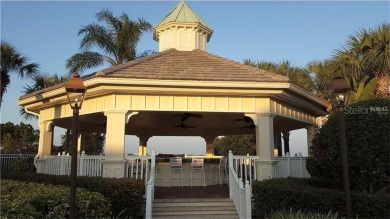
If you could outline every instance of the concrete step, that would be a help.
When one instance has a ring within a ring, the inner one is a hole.
[[[193,206],[197,207],[210,206],[230,206],[234,207],[234,204],[231,202],[166,202],[162,203],[155,203],[154,202],[153,207],[176,207]]]
[[[188,211],[202,211],[200,212],[209,211],[235,211],[235,207],[233,206],[184,206],[166,207],[165,206],[159,207],[155,207],[154,205],[153,210],[155,212],[169,212]]]
[[[186,202],[184,203],[197,202],[232,202],[232,200],[228,198],[212,198],[208,199],[154,199],[154,203],[174,202],[180,202],[178,203]]]
[[[153,219],[238,219],[240,218],[236,215],[181,215],[177,216],[153,216]]]
[[[202,211],[204,212],[196,211],[186,211],[168,212],[153,212],[153,216],[184,216],[188,215],[197,216],[203,216],[222,215],[237,215],[237,214],[236,210],[231,210],[227,211]]]
[[[229,219],[233,218],[237,219],[238,217],[237,213],[232,200],[224,198],[218,198],[216,199],[155,199],[153,205],[153,218],[162,218],[171,219],[175,218],[179,219],[183,218],[204,219]]]

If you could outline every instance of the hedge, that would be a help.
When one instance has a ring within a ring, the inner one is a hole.
[[[47,185],[36,183],[31,183],[19,182],[11,180],[1,180],[1,214],[2,218],[69,218],[69,188],[62,186]],[[111,216],[110,205],[103,195],[95,192],[91,192],[84,189],[77,189],[76,201],[77,203],[76,218],[100,218]]]
[[[114,216],[123,215],[121,216],[141,217],[144,213],[142,209],[144,201],[143,195],[145,194],[145,188],[144,181],[126,178],[116,179],[112,178],[92,177],[77,177],[77,188],[83,188],[89,191],[101,193],[109,202],[111,206],[111,211]],[[57,185],[70,186],[70,176],[59,176],[28,172],[9,172],[7,173],[2,173],[2,178],[28,182],[35,182],[47,184]]]
[[[311,180],[312,179],[299,179],[289,178],[287,179],[272,179],[259,182],[254,182],[252,188],[255,205],[254,212],[256,216],[262,218],[273,213],[274,212],[291,208],[296,211],[301,210],[305,212],[316,212],[325,214],[331,212],[336,213],[340,216],[346,216],[344,197],[344,193],[339,189],[335,189],[312,187],[317,183],[318,183],[318,179]],[[390,197],[385,195],[374,195],[359,193],[352,193],[351,197],[352,201],[353,214],[360,218],[387,218],[390,214]],[[338,183],[334,183],[334,187],[338,187]]]

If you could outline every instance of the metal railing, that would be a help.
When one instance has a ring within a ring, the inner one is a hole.
[[[233,164],[238,162],[241,158],[237,158],[235,159],[231,151],[229,151],[229,165],[228,163],[229,169],[229,195],[230,199],[232,199],[240,219],[251,219],[251,185],[248,180],[245,180],[245,185],[244,187],[243,179],[238,177],[237,172],[238,168],[234,168]],[[249,160],[251,159],[246,159]]]
[[[33,157],[35,156],[31,154],[0,154],[0,162],[1,168],[0,168],[2,172],[5,171],[13,171],[12,166],[15,161],[26,158]]]

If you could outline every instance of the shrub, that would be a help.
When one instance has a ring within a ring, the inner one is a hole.
[[[9,218],[62,218],[69,217],[69,188],[61,186],[46,185],[35,183],[27,183],[8,180],[2,180],[1,183],[2,190],[1,199],[2,204],[1,213],[2,217]],[[76,197],[77,207],[76,214],[77,218],[98,218],[111,216],[110,206],[104,196],[98,193],[88,191],[84,189],[77,189],[77,193]]]
[[[294,210],[290,208],[290,210],[289,211],[285,210],[281,210],[273,212],[268,216],[265,218],[272,219],[336,219],[338,218],[338,214],[336,213],[332,213],[330,210],[327,214],[314,212],[302,212],[301,210],[295,211]]]
[[[309,185],[317,184],[310,182],[312,179],[298,179],[290,178],[288,179],[272,179],[259,182],[254,182],[252,188],[255,205],[254,211],[256,216],[262,218],[267,215],[271,215],[272,212],[290,208],[296,211],[300,210],[306,212],[317,212],[322,214],[326,214],[330,212],[337,213],[341,216],[345,216],[344,193],[337,189],[317,188]],[[387,217],[390,213],[390,197],[382,195],[372,195],[360,193],[352,193],[352,211],[360,218],[382,218]]]
[[[390,148],[388,144],[390,141],[390,99],[377,99],[363,102],[346,107],[345,111],[346,131],[346,137],[348,152],[349,171],[351,180],[351,185],[352,189],[364,191],[368,191],[372,193],[381,189],[381,182],[385,178],[389,176],[390,166]],[[313,146],[311,150],[312,157],[307,160],[307,169],[312,176],[338,179],[342,177],[341,158],[341,150],[339,145],[338,126],[338,115],[332,114],[326,124],[320,130],[313,140]]]
[[[143,196],[145,193],[145,188],[143,180],[138,180],[126,178],[116,179],[112,178],[92,177],[77,177],[77,187],[86,189],[87,190],[100,193],[108,200],[111,205],[111,212],[115,215],[120,215],[136,217],[143,215],[142,206],[144,201]],[[36,182],[48,184],[70,186],[70,180],[69,176],[58,176],[43,174],[28,172],[23,173],[19,172],[12,172],[8,173],[3,173],[2,178],[10,179],[27,182]]]
[[[32,156],[30,157],[28,157],[15,160],[11,165],[11,170],[14,171],[20,172],[24,172],[28,171],[35,172],[36,170],[34,163],[34,157]]]

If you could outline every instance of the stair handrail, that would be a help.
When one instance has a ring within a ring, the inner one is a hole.
[[[152,151],[151,160],[151,168],[149,180],[148,180],[146,188],[146,207],[145,218],[147,219],[151,219],[152,217],[153,203],[154,197],[154,193],[155,175],[155,155],[154,151]]]
[[[237,212],[240,219],[251,219],[251,185],[247,179],[244,187],[242,178],[238,178],[237,172],[236,171],[233,166],[233,155],[231,149],[229,152],[229,193],[230,199],[232,199]]]

